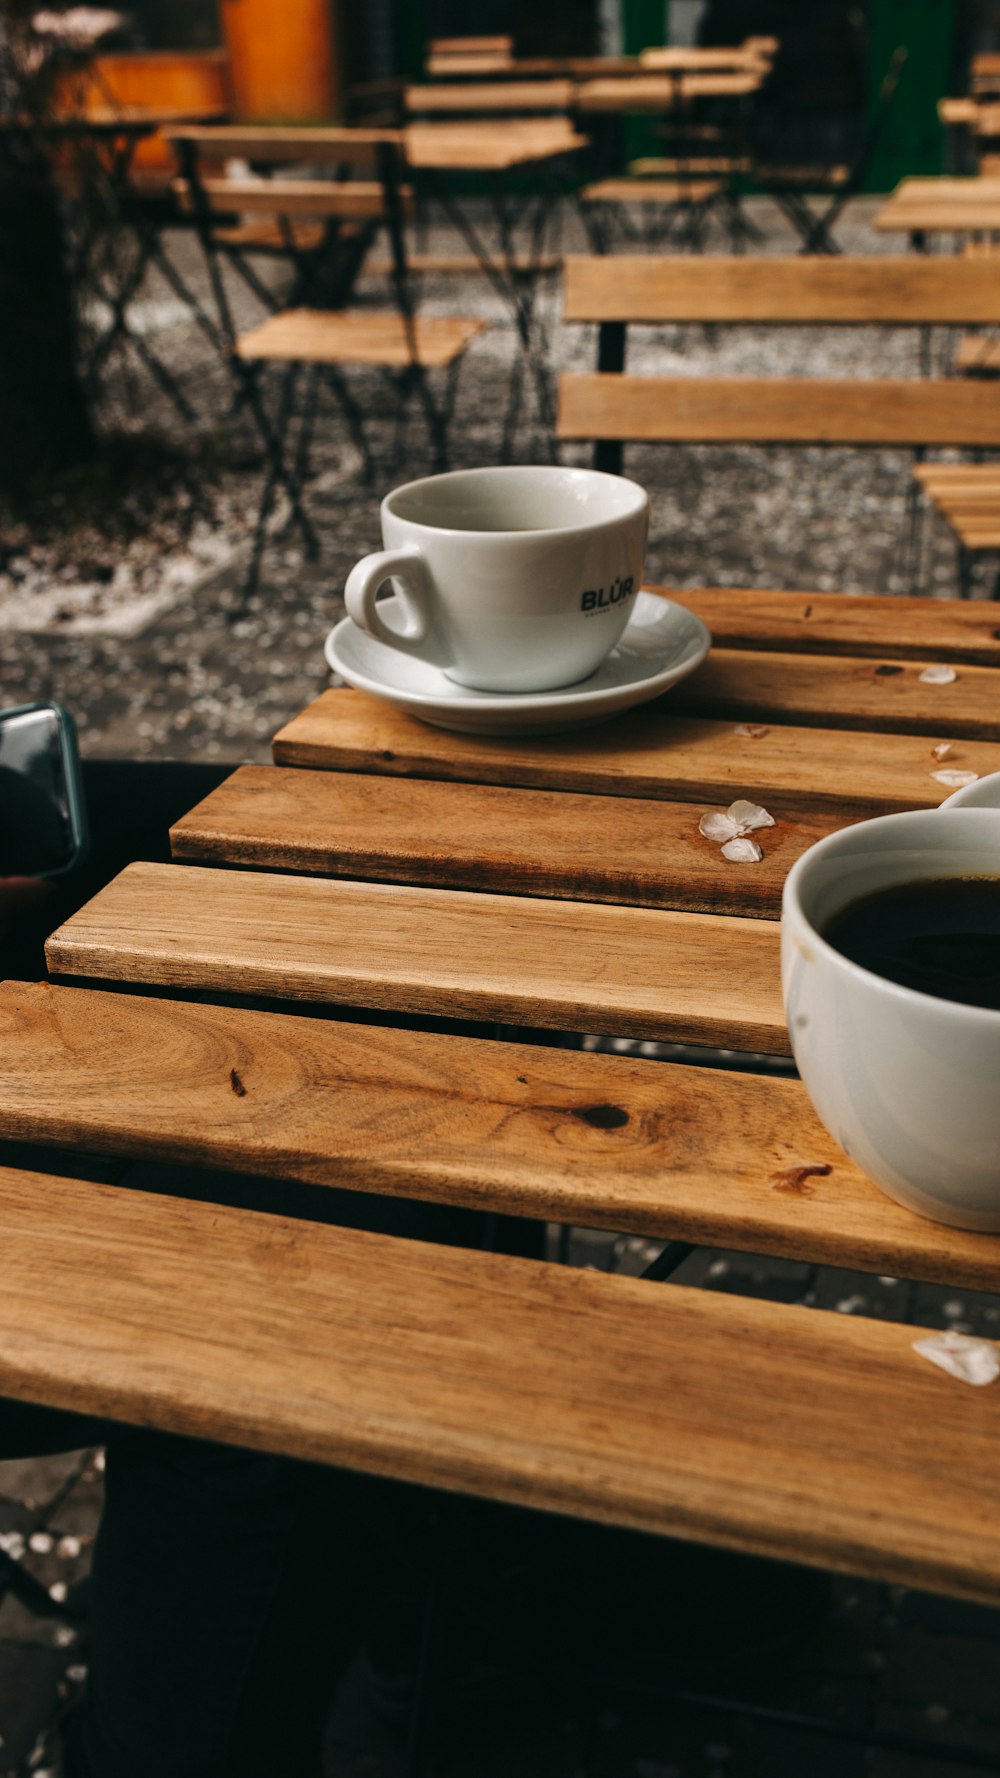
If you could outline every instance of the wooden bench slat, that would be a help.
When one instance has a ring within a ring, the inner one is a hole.
[[[565,372],[559,376],[557,432],[561,439],[702,443],[760,443],[925,446],[1000,446],[1000,406],[972,381],[947,380],[671,377]]]
[[[630,323],[731,322],[742,324],[986,324],[1000,320],[1000,290],[988,262],[951,258],[843,258],[816,256],[745,258],[728,256],[668,257],[618,254],[612,257],[567,255],[564,270],[564,320],[571,322],[625,321]]]
[[[272,750],[279,765],[612,795],[725,805],[741,796],[794,811],[860,816],[937,805],[950,792],[930,775],[943,764],[932,756],[929,738],[777,724],[758,737],[738,735],[736,722],[674,717],[667,699],[616,719],[611,728],[545,738],[479,737],[437,729],[413,719],[363,692],[332,690],[324,693],[276,735]],[[1000,744],[964,741],[946,763],[981,775],[1000,770]],[[934,739],[949,740],[944,729]]]
[[[245,765],[171,829],[171,852],[179,859],[347,877],[649,907],[778,918],[785,875],[801,852],[843,822],[785,815],[780,804],[771,809],[777,825],[767,833],[765,859],[751,871],[725,870],[718,848],[697,831],[705,805],[451,783]]]
[[[963,664],[952,683],[937,685],[921,682],[923,662],[883,660],[714,649],[691,677],[673,689],[671,697],[678,710],[713,716],[723,711],[735,718],[754,721],[791,719],[798,723],[961,739],[1000,740],[1000,706],[994,669]]]
[[[498,1256],[455,1251],[110,1188],[11,1172],[0,1176],[0,1387],[11,1396],[510,1502],[946,1591],[995,1604],[1000,1595],[1000,1546],[991,1485],[999,1410],[995,1391],[961,1388],[912,1352],[908,1328]]]
[[[0,988],[0,1133],[9,1138],[72,1145],[76,1151],[236,1171],[668,1238],[984,1289],[1000,1286],[1000,1244],[994,1236],[941,1228],[904,1210],[871,1184],[824,1132],[799,1081],[624,1057],[142,997],[96,989],[7,984]],[[805,1164],[831,1167],[791,1194],[774,1184],[788,1168]]]
[[[1000,611],[990,603],[954,599],[734,588],[664,590],[670,598],[697,613],[709,627],[715,646],[884,657],[1000,666]],[[1000,494],[1000,464],[995,465],[917,464],[913,472],[929,493],[935,485],[978,473],[995,480]]]
[[[788,1054],[778,975],[778,931],[772,921],[717,918],[702,914],[183,866],[132,864],[51,936],[46,950],[54,974],[259,995],[657,1039],[667,1038]],[[719,874],[741,867],[728,865],[719,855]]]

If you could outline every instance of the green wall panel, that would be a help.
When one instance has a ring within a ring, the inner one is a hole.
[[[906,175],[940,173],[944,163],[944,132],[937,116],[937,101],[951,89],[955,31],[955,0],[870,0],[869,73],[869,117],[874,113],[880,86],[895,48],[902,44],[909,52],[897,93],[866,182],[868,191],[887,192]]]

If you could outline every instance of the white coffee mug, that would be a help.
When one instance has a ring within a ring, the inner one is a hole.
[[[555,466],[509,466],[454,472],[414,481],[391,492],[380,505],[384,549],[359,561],[348,577],[344,598],[349,618],[383,643],[432,662],[460,685],[497,692],[528,693],[571,685],[592,675],[622,635],[641,585],[649,506],[645,490],[627,479],[590,470]],[[391,605],[377,596],[390,580],[396,593]]]
[[[851,961],[823,938],[833,919],[850,904],[881,889],[935,879],[971,876],[996,878],[1000,893],[1000,810],[952,808],[886,815],[848,827],[814,844],[793,866],[784,885],[781,937],[783,995],[793,1054],[808,1094],[826,1129],[864,1172],[898,1202],[936,1221],[970,1229],[1000,1230],[1000,1011],[963,1004],[904,987]]]

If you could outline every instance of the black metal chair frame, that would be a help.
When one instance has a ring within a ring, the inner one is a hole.
[[[296,409],[296,396],[303,360],[290,360],[283,373],[275,418],[269,417],[259,384],[264,360],[244,359],[237,350],[238,335],[219,260],[232,257],[216,238],[220,213],[212,207],[202,181],[196,142],[182,137],[175,143],[207,265],[240,400],[249,406],[266,452],[267,471],[241,599],[230,620],[238,619],[257,586],[269,518],[280,489],[284,489],[290,504],[290,522],[297,526],[308,554],[314,558],[320,550],[316,533],[303,504],[302,491],[309,472],[309,457],[321,386],[331,390],[361,456],[364,479],[374,480],[374,464],[361,410],[339,365],[311,363],[294,449],[288,447]],[[385,371],[397,393],[397,443],[411,398],[416,395],[422,408],[439,470],[447,467],[447,434],[457,388],[458,359],[448,368],[443,400],[436,400],[418,350],[415,307],[405,249],[400,151],[390,139],[375,144],[376,173],[383,194],[382,215],[369,231],[351,237],[347,254],[335,254],[341,239],[337,218],[329,219],[322,247],[305,253],[291,249],[297,272],[291,298],[281,302],[280,309],[301,305],[307,293],[313,305],[334,311],[345,308],[364,255],[379,226],[385,226],[389,238],[393,295],[407,340],[410,361],[402,371]]]
[[[772,198],[794,227],[802,242],[801,251],[805,254],[837,254],[841,251],[831,231],[848,203],[861,192],[885,130],[908,56],[906,47],[896,46],[881,85],[875,112],[862,138],[859,150],[844,180],[824,185],[821,177],[803,182],[768,178],[767,162],[758,160],[752,175],[755,187]],[[824,188],[829,200],[821,212],[810,207],[809,196],[823,196]]]

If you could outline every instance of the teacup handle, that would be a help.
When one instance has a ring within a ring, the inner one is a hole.
[[[354,566],[347,579],[344,596],[348,616],[369,634],[386,644],[407,653],[422,653],[431,624],[431,583],[424,558],[415,546],[396,550],[387,550],[370,554]],[[401,630],[389,625],[382,616],[376,600],[379,590],[391,576],[397,580],[397,600],[405,619],[405,628]]]

